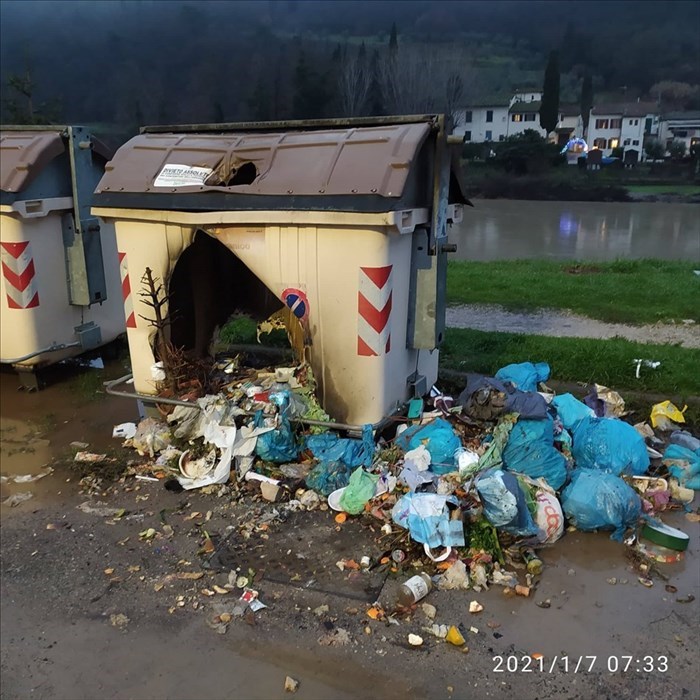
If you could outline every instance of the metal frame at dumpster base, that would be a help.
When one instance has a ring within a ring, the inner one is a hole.
[[[102,383],[107,394],[118,397],[139,400],[146,404],[156,405],[160,404],[201,409],[198,403],[164,397],[162,398],[152,395],[116,390],[115,387],[128,382],[133,379],[134,374],[130,373],[121,377]],[[330,429],[360,433],[365,426],[300,418],[290,418],[290,422],[313,427],[324,427]],[[379,430],[400,413],[400,407],[393,412],[371,425],[373,431]],[[243,411],[240,415],[252,417],[256,412]]]

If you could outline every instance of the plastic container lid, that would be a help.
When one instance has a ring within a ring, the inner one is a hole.
[[[641,536],[653,543],[671,549],[678,551],[685,551],[689,543],[689,536],[680,530],[671,527],[663,523],[654,523],[648,522],[644,524],[641,532]]]

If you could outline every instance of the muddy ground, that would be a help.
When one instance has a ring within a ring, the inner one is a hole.
[[[700,698],[698,667],[700,572],[698,565],[698,526],[678,511],[663,518],[692,535],[685,561],[660,567],[668,582],[656,577],[652,588],[643,587],[625,555],[625,547],[603,534],[571,532],[541,556],[547,565],[531,598],[508,598],[497,585],[486,591],[432,591],[425,600],[437,609],[435,622],[463,626],[468,652],[452,646],[421,631],[431,623],[420,608],[397,625],[367,617],[367,611],[377,598],[389,606],[397,585],[416,570],[410,565],[396,573],[339,570],[336,561],[380,555],[391,548],[396,535],[381,537],[380,526],[368,514],[337,525],[328,511],[294,512],[226,487],[218,493],[172,493],[158,484],[127,477],[120,482],[105,481],[99,493],[82,494],[75,471],[57,464],[54,473],[34,483],[2,483],[2,500],[15,492],[32,491],[33,499],[1,511],[1,695],[3,699],[182,698],[261,699],[291,697],[283,688],[287,674],[300,682],[297,698],[579,698]],[[137,418],[134,403],[94,393],[99,384],[88,374],[62,377],[39,394],[17,393],[15,376],[2,373],[2,475],[37,473],[47,463],[71,455],[70,441],[88,442],[95,453],[119,447],[110,437],[113,424]],[[232,609],[240,591],[208,597],[201,592],[226,585],[230,569],[249,577],[267,608],[232,619],[224,635],[210,625],[215,614]],[[89,507],[125,509],[118,518],[77,509],[89,500]],[[207,531],[217,547],[216,554],[199,554]],[[407,646],[408,633],[421,634],[425,641],[420,649]],[[479,615],[467,612],[472,599],[485,606]],[[150,527],[159,533],[149,541],[138,536]],[[200,579],[177,578],[177,573],[203,573]],[[535,653],[544,655],[535,665],[522,658]],[[111,366],[105,376],[123,374],[121,367]]]

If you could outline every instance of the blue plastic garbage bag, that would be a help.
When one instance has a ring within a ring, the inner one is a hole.
[[[515,475],[499,469],[492,469],[483,473],[476,482],[477,491],[483,504],[485,517],[492,525],[513,535],[527,537],[536,535],[540,532],[528,508],[525,494],[520,483]]]
[[[264,433],[257,438],[255,452],[262,460],[278,463],[292,462],[297,459],[299,452],[294,433],[291,427],[289,420],[286,416],[279,416],[279,427],[271,431]],[[257,411],[254,420],[254,427],[260,427],[264,425],[263,411]]]
[[[589,469],[598,469],[616,474],[640,475],[647,472],[650,462],[644,439],[632,426],[619,419],[609,418],[587,417],[579,423],[573,434],[573,456],[577,467]]]
[[[543,420],[519,420],[511,430],[506,446],[503,452],[503,462],[507,470],[527,475],[534,479],[543,477],[553,489],[558,490],[562,487],[567,478],[567,466],[565,457],[554,447],[554,424],[551,418]]]
[[[683,430],[674,430],[670,436],[670,443],[682,446],[683,447],[700,455],[700,439],[694,437],[690,432]]]
[[[459,506],[456,497],[427,493],[409,493],[404,495],[397,501],[392,510],[392,518],[397,525],[409,530],[412,539],[418,542],[426,544],[431,548],[454,546],[465,546],[463,520],[451,520],[448,504]]]
[[[454,455],[455,451],[461,447],[461,442],[449,423],[441,417],[424,425],[411,426],[396,438],[395,443],[403,450],[407,452],[424,444],[431,456],[431,464],[429,469],[436,474],[444,474],[456,470]]]
[[[307,487],[322,494],[327,497],[334,491],[347,486],[353,469],[341,461],[323,461],[316,465],[309,473],[305,479]]]
[[[368,424],[363,426],[361,440],[355,439],[341,438],[334,432],[330,432],[307,436],[305,443],[305,448],[311,451],[314,456],[321,461],[340,461],[350,467],[365,466],[371,466],[374,453],[374,443],[372,426]]]
[[[622,541],[626,529],[635,525],[641,513],[641,501],[636,491],[618,476],[594,469],[575,469],[571,482],[563,491],[561,501],[563,510],[566,516],[579,530],[586,531],[601,529],[613,529],[611,539]]]
[[[700,449],[694,451],[677,444],[672,444],[668,446],[663,455],[663,464],[668,467],[672,476],[678,479],[679,484],[683,487],[695,490],[700,490]]]
[[[595,417],[595,411],[569,393],[554,397],[550,405],[554,406],[563,425],[567,430],[571,431],[575,430],[579,423],[586,417]]]
[[[502,368],[495,374],[495,378],[503,382],[510,382],[518,389],[525,392],[536,392],[538,383],[546,381],[550,375],[550,368],[548,364],[544,362],[534,364],[530,362],[523,362],[525,363],[511,364]]]

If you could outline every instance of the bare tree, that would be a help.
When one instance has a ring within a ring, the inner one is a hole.
[[[385,55],[379,65],[379,80],[386,103],[393,113],[414,113],[445,112],[457,120],[465,95],[465,77],[466,64],[461,48],[454,46],[442,47],[404,44],[392,55]]]
[[[343,114],[348,117],[359,116],[365,113],[367,105],[370,88],[372,84],[372,74],[369,68],[364,50],[360,49],[357,55],[350,57],[346,54],[343,58],[338,87],[340,104]]]
[[[453,126],[457,126],[461,123],[463,116],[463,111],[459,109],[464,105],[464,82],[461,76],[457,73],[452,73],[447,77],[446,86],[446,113],[452,116]]]

